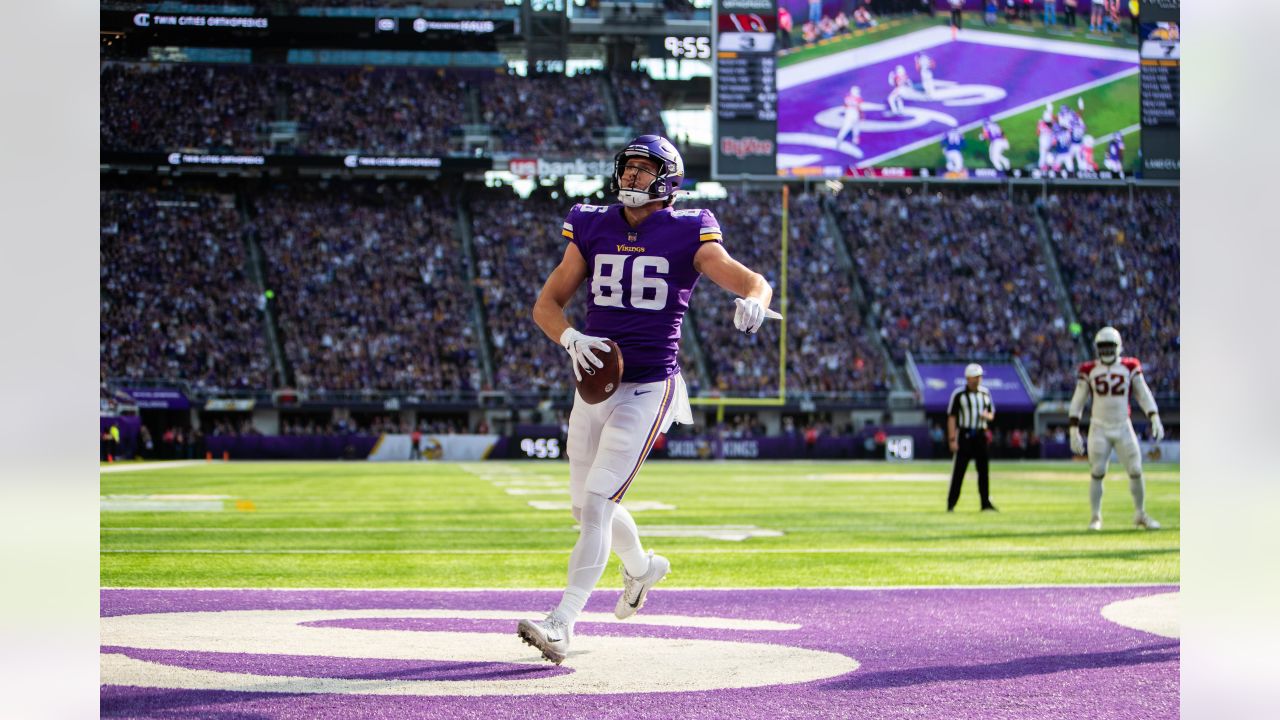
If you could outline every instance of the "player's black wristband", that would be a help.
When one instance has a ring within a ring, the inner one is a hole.
[[[1069,417],[1069,427],[1078,427],[1081,420],[1077,417]]]

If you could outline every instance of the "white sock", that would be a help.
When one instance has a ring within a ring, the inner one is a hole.
[[[627,573],[633,577],[638,577],[648,571],[649,565],[649,559],[642,546],[637,527],[632,516],[627,509],[616,503],[612,524],[612,549],[618,555]]]
[[[1136,513],[1141,514],[1145,514],[1145,486],[1143,474],[1140,474],[1135,477],[1130,475],[1130,489],[1133,500]]]
[[[1103,480],[1094,478],[1096,479],[1091,479],[1090,490],[1090,500],[1093,517],[1101,517],[1101,502],[1103,494]]]
[[[605,530],[612,525],[613,515],[619,505],[599,495],[588,494],[582,512],[580,536],[571,553],[568,570],[568,585],[560,603],[554,612],[572,626],[582,611],[591,593],[601,576],[608,560],[612,533]]]

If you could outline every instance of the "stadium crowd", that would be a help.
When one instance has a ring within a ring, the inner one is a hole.
[[[273,87],[271,71],[260,66],[200,65],[110,62],[102,65],[100,75],[100,96],[112,101],[100,103],[100,145],[103,150],[142,152],[184,149],[196,149],[227,153],[261,153],[269,150],[264,131],[268,122],[273,119]]]
[[[845,191],[838,199],[842,229],[854,245],[855,264],[872,301],[872,310],[881,320],[880,332],[895,359],[902,362],[908,350],[915,354],[972,357],[1010,354],[1020,356],[1034,383],[1043,386],[1057,386],[1066,378],[1074,382],[1073,370],[1078,350],[1057,301],[1038,237],[1031,204],[1010,199],[1003,190],[966,189],[927,193],[911,188],[899,190],[867,188]]]
[[[100,194],[100,373],[102,378],[182,380],[201,390],[271,387],[272,381],[270,357],[263,334],[258,292],[249,278],[239,215],[230,196],[207,194],[185,196],[110,189]]]
[[[862,322],[851,301],[851,276],[839,265],[833,239],[828,236],[825,219],[816,195],[794,194],[789,213],[789,278],[787,387],[789,393],[867,392],[887,389],[886,375],[878,354],[862,336]],[[778,391],[779,339],[780,323],[768,320],[756,335],[746,336],[735,330],[731,321],[733,306],[731,296],[709,284],[697,303],[697,327],[715,388],[724,393],[775,395]],[[761,272],[775,289],[774,309],[780,302],[781,205],[776,191],[732,191],[724,200],[697,204],[713,210],[724,232],[724,243],[730,254],[749,267]]]
[[[304,154],[338,154],[352,152],[407,155],[444,153],[450,150],[450,135],[467,122],[467,92],[463,80],[442,70],[394,68],[350,68],[290,67],[278,76],[282,94],[287,98],[288,116],[300,122],[301,138],[297,150]]]
[[[480,85],[480,91],[483,122],[489,124],[500,150],[517,153],[601,150],[594,132],[607,126],[609,113],[601,76],[588,73],[570,77],[555,75],[533,75],[526,77],[502,75]]]
[[[663,119],[661,115],[662,107],[661,97],[649,76],[645,73],[635,72],[615,72],[610,75],[610,84],[612,88],[617,111],[623,123],[629,125],[635,134],[657,134],[667,136]]]
[[[1097,328],[1113,324],[1122,334],[1125,354],[1140,358],[1147,381],[1154,392],[1179,392],[1180,327],[1179,314],[1180,283],[1179,196],[1176,190],[1152,189],[1135,193],[1131,207],[1127,195],[1105,190],[1063,190],[1050,195],[1047,205],[1048,224],[1063,276],[1077,314],[1090,339]]]
[[[555,201],[544,195],[535,195],[523,201],[507,193],[474,197],[469,204],[473,230],[472,241],[476,264],[476,284],[480,293],[493,350],[495,387],[507,390],[526,389],[533,392],[571,391],[573,382],[564,350],[543,335],[531,319],[531,309],[543,282],[559,262],[567,242],[559,232],[560,224],[572,203]],[[580,292],[568,308],[570,323],[582,328],[585,292]]]
[[[356,185],[326,190],[314,187],[280,187],[254,196],[255,226],[266,256],[268,282],[278,295],[278,313],[286,351],[300,389],[330,391],[479,389],[482,383],[465,270],[453,202],[438,194],[426,199],[390,185]]]

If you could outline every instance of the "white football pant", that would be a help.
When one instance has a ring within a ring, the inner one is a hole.
[[[1044,134],[1039,135],[1039,160],[1038,165],[1041,170],[1048,170],[1053,163],[1051,156],[1050,148],[1052,144],[1052,138]]]
[[[1137,512],[1144,512],[1145,486],[1143,475],[1141,448],[1131,423],[1126,420],[1123,424],[1107,425],[1097,422],[1091,423],[1087,440],[1087,451],[1091,469],[1091,504],[1094,516],[1099,516],[1102,493],[1102,483],[1107,471],[1113,446],[1119,460],[1125,468],[1130,480],[1130,489]]]
[[[1005,138],[999,138],[991,141],[989,148],[989,156],[993,167],[999,170],[1007,170],[1011,169],[1011,162],[1003,155],[1009,149],[1009,141]]]

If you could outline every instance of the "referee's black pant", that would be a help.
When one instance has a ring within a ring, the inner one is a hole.
[[[975,463],[978,475],[978,486],[982,508],[990,507],[989,486],[988,448],[986,431],[961,429],[958,433],[958,450],[955,457],[948,496],[947,509],[952,510],[957,503],[960,495],[963,478],[972,459]]]

